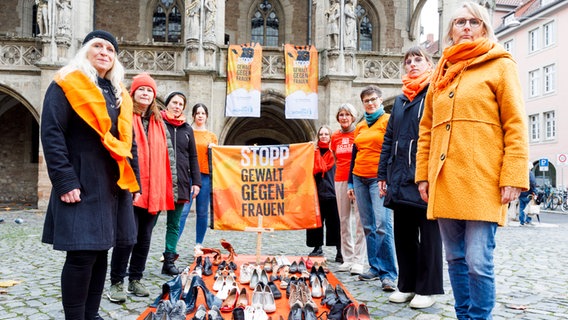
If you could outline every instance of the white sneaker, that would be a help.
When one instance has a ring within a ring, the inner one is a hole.
[[[352,265],[352,263],[350,262],[345,262],[338,267],[338,272],[345,272],[349,271]]]
[[[415,295],[414,293],[408,293],[397,291],[395,292],[389,296],[389,301],[395,303],[404,303],[412,300]]]
[[[409,304],[410,307],[413,308],[418,309],[431,307],[435,302],[435,300],[432,296],[428,295],[420,295],[416,294]]]
[[[353,263],[350,269],[350,273],[351,275],[355,275],[362,274],[364,272],[364,268],[363,265],[355,263]]]

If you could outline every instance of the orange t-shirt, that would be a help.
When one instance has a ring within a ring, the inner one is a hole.
[[[342,181],[348,181],[349,172],[351,163],[353,142],[354,138],[354,131],[349,132],[345,133],[340,130],[338,130],[332,134],[330,142],[330,149],[334,153],[336,160],[336,166],[335,181],[341,182]]]
[[[377,178],[378,168],[380,156],[390,114],[384,113],[370,128],[365,120],[361,121],[356,127],[354,131],[354,143],[357,148],[357,153],[353,170],[353,174],[365,178]]]
[[[201,173],[206,174],[210,174],[209,161],[209,148],[208,148],[211,143],[218,144],[218,140],[216,135],[212,132],[205,130],[194,130],[194,135],[197,152],[198,158],[198,162]]]

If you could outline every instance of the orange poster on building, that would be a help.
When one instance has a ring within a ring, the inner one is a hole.
[[[308,142],[299,144],[260,146],[215,146],[211,148],[212,171],[212,188],[213,194],[212,201],[214,229],[225,230],[243,230],[247,227],[256,227],[258,223],[258,216],[263,215],[263,227],[269,227],[278,230],[289,230],[321,227],[321,220],[315,182],[313,175],[314,151],[314,145]]]
[[[289,44],[285,44],[285,63],[286,67],[285,76],[286,89],[285,114],[287,119],[318,119],[318,52],[314,46],[296,46]]]
[[[261,76],[262,66],[262,47],[258,43],[254,44],[230,45],[228,50],[227,75],[226,116],[243,117],[260,117]]]

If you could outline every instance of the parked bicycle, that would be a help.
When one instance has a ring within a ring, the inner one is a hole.
[[[562,199],[555,191],[552,187],[548,185],[544,187],[544,190],[539,190],[537,194],[537,202],[540,202],[541,208],[543,210],[555,210],[563,203]],[[567,209],[568,211],[568,206]]]

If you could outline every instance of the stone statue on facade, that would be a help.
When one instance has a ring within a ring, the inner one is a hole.
[[[71,0],[56,0],[57,10],[58,13],[57,18],[57,35],[71,35],[71,15],[72,7]]]
[[[357,16],[355,12],[355,0],[346,0],[344,11],[345,18],[344,45],[344,49],[356,49],[357,35]]]
[[[39,35],[43,35],[43,36],[51,34],[50,25],[51,27],[51,0],[35,0],[37,7],[37,13],[36,17],[39,30]]]
[[[329,38],[329,45],[331,49],[337,49],[339,45],[339,27],[340,9],[340,5],[339,0],[330,0],[330,5],[329,9],[325,13],[327,20],[327,34]]]
[[[200,0],[189,0],[186,9],[186,15],[188,19],[189,30],[188,39],[199,39],[200,25],[200,14],[201,10],[200,6],[201,2]]]
[[[216,0],[205,0],[205,20],[204,37],[206,40],[213,41],[215,40],[215,26],[217,7]]]

